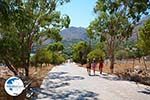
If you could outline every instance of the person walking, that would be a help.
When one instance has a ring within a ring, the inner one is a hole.
[[[101,75],[103,71],[103,65],[104,61],[102,57],[101,57],[99,61],[99,69]]]
[[[91,60],[87,59],[87,65],[86,66],[89,77],[91,74]]]

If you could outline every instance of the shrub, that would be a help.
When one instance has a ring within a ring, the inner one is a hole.
[[[104,50],[103,52],[101,49],[96,49],[92,51],[87,55],[87,58],[90,60],[96,59],[100,59],[101,57],[104,58],[105,56]]]

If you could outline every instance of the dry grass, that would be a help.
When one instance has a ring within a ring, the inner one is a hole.
[[[133,59],[129,59],[127,60],[123,60],[121,61],[117,60],[115,61],[114,70],[114,74],[115,74],[121,78],[122,79],[124,79],[138,82],[146,85],[150,85],[150,61],[146,61],[147,71],[145,68],[144,62],[142,59],[139,63],[139,60],[135,60],[133,63]],[[110,69],[109,66],[111,65],[107,64],[104,64],[103,71],[103,72],[108,73],[110,73]],[[142,71],[140,73],[136,73],[134,70],[138,65],[138,69]],[[97,65],[96,70],[99,71],[98,64]],[[82,67],[86,67],[86,64],[82,66],[80,65]]]
[[[123,61],[116,60],[114,66],[114,73],[118,73],[119,72],[120,73],[125,71],[129,69],[133,69],[133,66],[138,66],[142,68],[140,69],[144,69],[145,67],[143,62],[142,59],[140,63],[138,60],[135,60],[134,64],[132,59],[127,59],[129,60],[121,60]],[[103,71],[103,72],[108,73],[110,73],[110,67],[109,66],[111,65],[107,64],[104,64]],[[149,70],[150,68],[150,61],[147,61],[146,64],[148,68]],[[79,66],[84,67],[86,67],[86,64],[83,65],[83,66],[79,64]],[[99,71],[98,67],[98,63],[96,69],[98,71]]]
[[[34,87],[40,87],[41,84],[44,78],[47,74],[53,67],[53,65],[47,65],[49,66],[37,67],[39,68],[31,67],[29,69],[29,74],[30,80],[32,80],[31,86]],[[0,67],[0,72],[1,70],[0,74],[0,78],[5,80],[14,75],[13,74],[7,67]],[[4,82],[1,81],[0,84],[2,88],[4,86]],[[21,68],[17,70],[20,72],[23,70]]]
[[[43,80],[47,74],[53,67],[53,65],[48,65],[50,66],[45,66],[38,68],[32,67],[30,70],[30,78],[32,81],[31,87],[40,87],[40,85],[41,85]]]
[[[13,74],[7,67],[0,67],[0,72],[1,70],[0,75],[0,100],[24,100],[25,96],[25,92],[20,95],[16,97],[15,98],[7,94],[4,89],[4,84],[6,79],[14,75]],[[53,65],[48,65],[50,66],[45,66],[37,68],[33,67],[30,67],[29,70],[30,70],[29,75],[30,79],[32,80],[31,87],[40,87],[41,84],[44,78],[47,74],[53,67]],[[22,71],[22,69],[18,69],[18,71]]]

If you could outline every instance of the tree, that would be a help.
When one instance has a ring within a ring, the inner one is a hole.
[[[93,48],[91,47],[93,38],[94,38],[94,34],[95,35],[93,31],[94,23],[95,22],[91,22],[87,29],[86,28],[88,39],[89,37],[89,49]]]
[[[127,51],[125,50],[118,50],[115,55],[116,55],[116,59],[123,60],[121,59],[126,59],[128,56],[129,55]]]
[[[48,64],[49,64],[51,59],[51,55],[52,53],[48,51],[48,50],[44,48],[45,49],[41,49],[37,50],[35,57],[35,63],[38,64],[38,63],[41,64],[41,67],[43,63]]]
[[[150,18],[139,31],[139,38],[137,44],[138,48],[143,51],[145,55],[149,55],[150,53]]]
[[[53,52],[61,52],[64,48],[63,44],[60,42],[55,42],[57,43],[53,43],[48,46],[48,50],[49,50]]]
[[[150,55],[150,18],[139,31],[139,38],[137,42],[137,46],[140,52],[141,50],[143,54],[141,55]],[[145,59],[143,58],[144,64],[147,71],[147,67]]]
[[[110,15],[105,12],[104,12],[99,16],[98,20],[100,20],[97,22],[101,24],[96,25],[100,27],[98,28],[99,32],[98,34],[100,34],[104,39],[105,37],[106,43],[107,53],[111,63],[110,66],[111,73],[113,73],[115,56],[114,54],[116,47],[117,49],[117,44],[118,44],[128,37],[132,32],[132,28],[131,24],[128,20],[128,18],[120,13],[117,13],[119,12]]]
[[[115,56],[114,54],[115,48],[116,50],[117,44],[118,44],[124,40],[125,40],[131,35],[133,27],[133,23],[134,25],[140,18],[143,13],[146,14],[148,13],[146,11],[149,5],[149,2],[147,1],[136,1],[132,0],[128,1],[124,0],[117,0],[113,1],[109,0],[98,0],[94,9],[94,10],[97,15],[97,16],[96,20],[97,24],[94,29],[98,31],[94,31],[99,33],[96,34],[100,34],[100,36],[104,37],[106,41],[107,53],[109,57],[111,63],[110,66],[111,73],[113,73]]]
[[[98,60],[105,57],[105,54],[103,50],[99,49],[94,49],[96,50],[92,50],[87,56],[90,61],[92,61],[94,59]]]
[[[43,39],[44,38],[46,39],[51,37],[52,38],[58,37],[60,38],[56,38],[59,40],[62,38],[59,37],[58,33],[64,26],[67,28],[70,22],[70,21],[69,17],[65,15],[63,16],[60,15],[62,14],[58,11],[56,11],[56,7],[70,1],[71,0],[35,0],[37,1],[27,0],[2,0],[0,3],[1,6],[2,4],[4,5],[0,7],[0,13],[3,15],[0,15],[0,17],[4,19],[5,20],[0,20],[0,32],[1,40],[5,40],[4,39],[3,37],[7,35],[15,34],[17,41],[17,46],[16,44],[12,44],[18,47],[19,47],[15,52],[11,51],[11,53],[19,53],[18,59],[14,59],[16,63],[17,62],[19,58],[20,64],[20,66],[24,68],[26,76],[30,75],[29,74],[29,69],[30,55],[33,44],[34,43],[40,43]],[[14,65],[12,58],[9,57],[9,55],[7,56],[11,59],[7,59],[6,56],[0,57],[3,59],[1,59],[7,66],[9,62],[10,67],[14,67],[14,68],[18,67]],[[13,46],[9,45],[8,49],[12,49],[12,47]],[[3,41],[0,43],[5,45],[6,42],[4,41],[3,43]],[[2,44],[2,50],[5,50],[5,48]],[[3,16],[7,16],[7,17],[6,21],[4,18],[6,18]]]
[[[83,41],[81,41],[79,42],[73,46],[73,59],[74,61],[82,64],[86,63],[86,61],[87,55],[89,51],[88,48],[89,50],[87,43]]]
[[[0,62],[1,62],[7,65],[10,70],[16,75],[17,75],[17,68],[20,67],[21,67],[20,54],[20,49],[19,45],[18,36],[14,33],[9,34],[11,33],[9,33],[5,34],[7,33],[3,34],[1,32],[0,37],[0,48],[1,46],[0,51]]]
[[[55,52],[53,53],[52,53],[50,62],[51,64],[55,64],[56,65],[61,64],[65,61],[65,57],[61,54],[59,54]]]
[[[50,59],[51,57],[50,62],[53,64],[60,64],[65,61],[65,59],[63,55],[62,56],[62,52],[64,48],[63,44],[60,42],[55,42],[57,43],[53,43],[49,45],[47,49],[51,52],[51,56]]]

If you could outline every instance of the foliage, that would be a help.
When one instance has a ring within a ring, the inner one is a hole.
[[[146,10],[148,9],[149,3],[148,1],[138,1],[132,0],[128,1],[124,0],[103,0],[98,0],[94,9],[95,13],[97,14],[97,18],[93,21],[94,23],[93,32],[95,32],[95,34],[99,34],[101,39],[101,36],[105,41],[106,43],[107,53],[111,62],[110,66],[111,72],[113,72],[114,64],[115,51],[118,45],[119,44],[124,40],[125,40],[132,34],[133,24],[135,24],[140,19],[142,14],[147,14]]]
[[[37,50],[35,57],[36,63],[40,63],[41,64],[46,63],[50,63],[50,58],[51,60],[50,56],[51,58],[51,53],[46,49],[39,49],[41,50]]]
[[[52,53],[50,63],[53,64],[57,64],[55,65],[60,64],[64,62],[65,62],[65,57],[61,54],[56,53]]]
[[[137,45],[139,49],[143,51],[146,55],[149,55],[150,53],[150,19],[149,19],[140,30],[139,33],[139,37]]]
[[[4,64],[7,59],[13,60],[12,61],[13,65],[17,66],[15,67],[20,67],[20,58],[19,60],[20,54],[20,49],[18,41],[17,37],[18,38],[15,34],[16,33],[12,34],[8,34],[10,33],[1,35],[0,43],[0,47],[2,47],[0,50],[0,59]],[[15,52],[18,51],[17,53]]]
[[[73,46],[73,60],[76,62],[83,64],[86,62],[87,55],[89,51],[87,50],[89,49],[87,43],[83,41],[81,41],[79,42]]]
[[[62,43],[60,42],[55,42],[57,43],[53,43],[48,46],[48,50],[53,51],[53,52],[56,51],[58,52],[63,50],[64,48]]]
[[[116,59],[119,59],[120,60],[128,58],[129,54],[128,51],[124,50],[121,50],[117,51],[115,55]]]
[[[143,14],[147,15],[150,13],[146,10],[150,8],[150,4],[149,0],[99,0],[95,3],[97,4],[94,9],[95,12],[100,13],[102,13],[98,11],[103,11],[109,13],[110,15],[115,13],[118,12],[116,13],[121,12],[123,15],[124,10],[126,12],[124,13],[125,15],[126,16],[129,18],[132,23],[134,23],[138,22]]]
[[[65,3],[69,2],[71,0],[38,0],[34,1],[30,0],[1,0],[0,3],[0,18],[4,20],[0,20],[0,34],[1,40],[4,40],[4,36],[8,35],[8,39],[10,34],[13,34],[14,36],[13,38],[17,41],[17,45],[16,44],[12,44],[16,46],[7,45],[9,49],[11,49],[14,54],[17,55],[19,54],[18,59],[12,59],[14,58],[13,57],[9,59],[4,59],[7,60],[3,63],[6,63],[13,66],[16,67],[13,60],[16,60],[17,63],[19,58],[19,60],[21,65],[21,67],[25,68],[26,76],[28,76],[29,70],[30,55],[33,44],[34,43],[40,43],[44,40],[48,38],[54,39],[54,41],[58,41],[62,39],[60,35],[59,36],[59,31],[64,27],[68,27],[70,20],[68,16],[66,15],[61,16],[61,13],[58,11],[56,11],[56,7]],[[1,50],[5,50],[5,45],[10,38],[5,41],[1,41]],[[12,50],[14,47],[16,47],[14,46],[19,47],[19,49],[14,49],[15,51]],[[2,53],[5,51],[1,51],[0,53]],[[0,60],[5,60],[1,57],[2,59]],[[16,35],[17,38],[14,38]],[[10,55],[5,55],[8,56]]]
[[[57,43],[53,43],[49,45],[47,49],[51,52],[51,56],[50,59],[51,57],[50,62],[52,64],[60,64],[64,62],[65,61],[65,57],[62,53],[62,52],[64,48],[63,44],[60,42],[55,42]]]
[[[100,58],[104,58],[105,56],[104,50],[103,52],[101,49],[94,49],[96,50],[91,51],[87,56],[88,59],[93,60],[94,59],[99,60]]]
[[[10,70],[16,75],[17,75],[17,70],[16,70],[17,68],[21,67],[21,63],[22,65],[20,57],[21,50],[19,46],[18,38],[15,33],[11,33],[10,35],[10,33],[4,34],[1,33],[0,38],[0,48],[1,46],[0,51],[0,62],[7,65]],[[14,67],[12,67],[13,64],[16,68],[16,69]]]
[[[59,54],[56,52],[49,51],[47,48],[43,48],[45,49],[41,49],[37,50],[36,54],[35,55],[31,57],[31,65],[33,65],[37,67],[39,63],[41,66],[43,63],[48,64],[60,64],[64,62],[65,61],[65,57],[61,54]]]
[[[104,38],[105,41],[106,39],[106,46],[107,54],[111,62],[110,66],[111,72],[113,72],[114,64],[115,50],[117,47],[118,42],[122,42],[122,40],[126,39],[132,32],[133,26],[132,28],[132,24],[129,21],[126,15],[125,16],[126,11],[122,10],[120,11],[114,10],[112,13],[111,10],[116,9],[118,8],[105,8],[106,10],[99,8],[100,4],[103,7],[105,7],[105,3],[111,4],[111,2],[109,3],[108,2],[107,0],[104,2],[103,2],[99,0],[96,5],[95,10],[97,15],[99,15],[97,19],[94,21],[98,24],[95,27],[96,32],[99,32],[96,34],[100,34],[100,36]],[[100,12],[100,16],[99,14]]]
[[[30,57],[30,65],[33,66],[37,67],[36,56],[37,55],[34,55]]]
[[[93,29],[95,24],[94,22],[95,21],[91,22],[87,29],[86,29],[88,37],[91,39],[94,38],[94,33]]]

